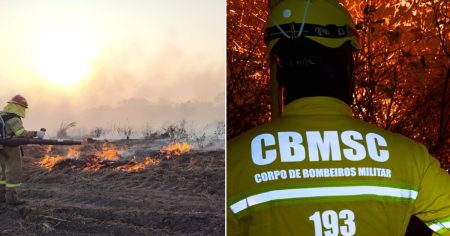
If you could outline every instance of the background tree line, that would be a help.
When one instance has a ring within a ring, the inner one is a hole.
[[[355,76],[356,86],[352,108],[356,117],[391,131],[405,135],[426,145],[434,156],[440,159],[442,166],[446,169],[449,161],[450,147],[450,18],[449,0],[343,0],[342,2],[353,16],[360,39],[361,48],[355,55]],[[230,139],[247,130],[270,121],[270,100],[269,61],[266,47],[263,40],[268,10],[267,0],[227,0],[227,134]]]

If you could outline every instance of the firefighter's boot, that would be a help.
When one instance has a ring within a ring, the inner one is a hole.
[[[5,198],[6,193],[6,189],[5,185],[0,185],[0,204],[5,202],[6,201]]]
[[[19,199],[18,193],[17,193],[16,189],[8,189],[7,187],[6,191],[5,198],[7,204],[12,205],[16,205],[14,206],[20,205],[25,203],[25,201]]]

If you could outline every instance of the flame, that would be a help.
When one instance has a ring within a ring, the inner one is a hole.
[[[58,155],[54,156],[49,155],[53,150],[53,146],[49,145],[46,151],[46,153],[44,157],[41,161],[38,162],[38,165],[47,169],[50,171],[61,161],[70,158],[77,158],[79,154],[78,147],[69,147],[68,152],[65,156]]]
[[[102,146],[101,150],[95,151],[84,155],[80,157],[79,147],[69,147],[66,155],[50,155],[53,150],[52,146],[48,147],[45,155],[42,160],[38,163],[40,166],[52,171],[58,163],[66,159],[77,159],[82,162],[81,166],[78,164],[71,167],[73,169],[95,171],[105,168],[112,168],[118,171],[136,172],[141,171],[150,166],[158,165],[161,160],[150,157],[146,157],[141,163],[134,160],[128,162],[124,160],[120,161],[120,155],[118,150],[115,145],[106,143]],[[172,154],[177,155],[189,151],[189,144],[185,143],[175,143],[169,145],[163,150],[160,152],[168,155]]]
[[[166,148],[162,148],[160,151],[161,154],[170,155],[174,155],[178,156],[182,154],[190,151],[190,145],[187,143],[170,143]]]
[[[106,160],[115,161],[119,160],[120,157],[119,152],[115,146],[116,145],[104,143],[102,147],[102,150],[95,153],[97,154],[95,154],[99,159]]]
[[[93,158],[89,158],[87,164],[86,162],[86,166],[82,169],[84,170],[88,170],[97,171],[101,169],[105,166],[105,163],[102,163],[101,160],[96,157],[91,157]]]
[[[78,158],[79,156],[79,147],[69,147],[68,149],[68,153],[66,155],[67,158]]]
[[[58,156],[53,156],[45,155],[43,159],[39,162],[38,161],[38,165],[47,169],[50,171],[53,169],[56,164],[65,159],[64,157]]]
[[[115,170],[120,170],[130,172],[135,172],[144,170],[146,167],[159,164],[161,160],[157,160],[150,157],[146,157],[144,161],[140,163],[132,163],[121,166],[115,168]]]

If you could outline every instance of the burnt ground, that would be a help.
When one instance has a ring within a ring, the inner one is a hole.
[[[19,192],[26,203],[17,207],[0,204],[0,235],[160,235],[224,235],[224,150],[203,152],[199,151],[192,151],[170,159],[161,158],[161,162],[139,172],[128,172],[106,168],[95,171],[75,169],[67,165],[63,165],[50,171],[37,165],[44,155],[47,146],[24,146],[23,170],[24,182]]]

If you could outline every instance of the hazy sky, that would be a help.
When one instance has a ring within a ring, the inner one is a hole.
[[[21,94],[29,100],[30,108],[24,123],[29,130],[45,127],[54,132],[62,122],[77,121],[79,128],[89,129],[95,126],[129,123],[137,128],[148,125],[155,128],[184,118],[202,124],[224,120],[225,78],[225,1],[215,0],[177,0],[167,1],[145,0],[0,0],[0,106],[3,107],[6,101],[15,94]]]

